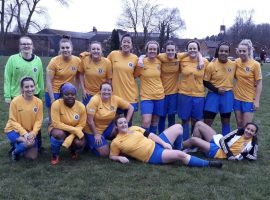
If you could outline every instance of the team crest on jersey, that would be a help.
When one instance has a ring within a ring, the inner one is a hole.
[[[99,68],[98,71],[99,74],[103,74],[103,69],[101,68]]]
[[[33,72],[37,72],[38,70],[35,66],[33,69]]]
[[[71,70],[74,71],[78,70],[77,69],[77,67],[75,66],[71,66]]]
[[[230,68],[228,68],[227,71],[230,72],[233,70]]]
[[[91,113],[95,112],[95,109],[91,108],[89,110],[90,114]]]
[[[114,106],[110,106],[110,111],[115,111],[115,107]]]
[[[250,70],[250,67],[246,66],[248,67],[245,67],[245,71],[248,72],[250,72],[251,68]]]
[[[36,107],[34,107],[33,110],[36,114],[38,110],[38,108]]]
[[[133,64],[134,63],[130,62],[128,63],[128,67],[133,68]]]
[[[80,118],[78,114],[75,114],[74,117],[75,120],[79,120],[79,118]]]

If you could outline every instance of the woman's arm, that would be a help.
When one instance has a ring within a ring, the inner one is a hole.
[[[39,130],[41,129],[43,121],[43,105],[41,101],[39,101],[38,109],[35,122],[33,128],[34,129],[30,132],[32,132],[36,135],[35,136],[37,135]]]
[[[109,158],[112,160],[120,162],[126,164],[124,163],[129,163],[129,161],[127,157],[121,156],[114,156],[110,154]]]
[[[257,81],[256,82],[256,90],[254,102],[254,110],[258,110],[259,106],[260,98],[262,90],[262,81],[261,79]]]
[[[60,129],[75,135],[80,139],[84,137],[84,135],[82,131],[76,127],[71,126],[67,125],[62,122],[61,123],[60,116],[60,110],[58,101],[56,101],[56,102],[52,104],[51,110],[52,126],[55,128]]]
[[[127,113],[127,116],[126,117],[128,123],[131,119],[133,115],[134,111],[134,108],[130,103],[129,106]]]
[[[83,98],[86,98],[87,94],[86,89],[85,91],[84,80],[84,75],[81,71],[79,74],[80,86],[82,90]]]
[[[47,70],[46,75],[46,85],[48,93],[50,97],[51,103],[53,103],[55,101],[52,86],[52,81],[54,78],[54,73],[51,73],[50,70]]]
[[[150,133],[148,137],[148,138],[161,145],[166,149],[172,149],[172,146],[168,143],[164,142],[160,137],[153,133]]]

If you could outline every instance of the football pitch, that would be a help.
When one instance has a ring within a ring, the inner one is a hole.
[[[263,79],[263,89],[260,104],[260,109],[256,112],[254,120],[259,126],[259,151],[258,160],[254,162],[245,161],[237,162],[223,160],[223,169],[201,168],[190,168],[177,163],[169,165],[151,165],[142,163],[131,159],[129,164],[122,164],[112,161],[107,158],[99,158],[88,152],[81,153],[76,161],[71,160],[69,153],[65,149],[61,148],[61,162],[56,166],[50,165],[50,150],[46,124],[43,125],[42,130],[43,144],[45,151],[34,161],[27,161],[22,158],[19,162],[13,163],[8,153],[9,145],[3,132],[8,116],[8,108],[4,101],[3,95],[4,73],[4,67],[7,57],[0,57],[0,128],[2,132],[0,135],[0,200],[26,200],[30,199],[47,200],[62,200],[77,199],[81,200],[96,199],[178,199],[190,199],[241,200],[252,199],[250,200],[270,199],[270,136],[269,132],[270,128],[270,64],[264,64],[262,67]],[[220,130],[219,121],[218,117],[215,122],[214,128],[218,131]],[[135,117],[134,124],[139,125],[139,116],[136,112]],[[48,62],[49,58],[42,58],[45,69]],[[234,121],[236,121],[232,116],[233,128],[236,128]],[[202,153],[197,153],[198,157],[203,157]],[[43,113],[47,114],[46,109]]]

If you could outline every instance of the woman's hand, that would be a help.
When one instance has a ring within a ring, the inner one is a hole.
[[[129,163],[129,161],[126,157],[122,156],[120,158],[119,156],[119,161],[124,164],[127,163]]]
[[[87,94],[86,90],[82,90],[83,99],[86,99],[87,98]]]
[[[253,108],[255,112],[256,111],[259,109],[259,102],[255,100],[253,104]]]
[[[167,149],[171,150],[172,148],[172,146],[168,143],[164,143],[163,146],[166,150]]]
[[[102,143],[102,135],[98,134],[96,134],[94,135],[95,141],[95,142],[97,145],[101,145]]]
[[[228,157],[228,160],[235,160],[237,159],[233,156]]]

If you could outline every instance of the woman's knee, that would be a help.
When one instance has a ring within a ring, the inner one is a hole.
[[[80,139],[76,138],[75,138],[72,145],[73,145],[78,149],[80,149],[84,147],[86,142],[85,143],[85,138]]]
[[[54,129],[51,131],[51,135],[55,138],[59,140],[64,140],[66,138],[66,134],[63,130],[59,129]]]
[[[97,152],[98,151],[100,156],[103,157],[108,157],[109,155],[109,146],[107,145],[104,146],[100,148],[97,148]]]

